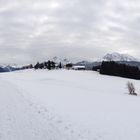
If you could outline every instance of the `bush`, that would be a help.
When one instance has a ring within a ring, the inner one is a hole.
[[[133,83],[132,82],[128,82],[127,84],[127,88],[130,95],[136,95],[137,97],[137,93],[135,93],[135,88]]]

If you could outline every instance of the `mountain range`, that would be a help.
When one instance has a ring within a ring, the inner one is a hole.
[[[108,53],[103,57],[102,58],[97,60],[93,62],[86,61],[84,60],[73,64],[76,65],[82,65],[86,66],[87,71],[88,70],[92,70],[93,67],[96,67],[101,65],[102,61],[117,61],[119,63],[123,63],[128,65],[137,66],[140,68],[140,60],[130,55],[126,54],[122,54],[114,52],[115,53]],[[23,69],[21,66],[19,68],[18,66],[14,64],[15,65],[1,65],[0,68],[0,72],[7,72]],[[54,56],[56,57],[54,57],[50,60],[54,61],[54,62],[59,64],[60,62],[64,65],[69,63],[73,63],[71,61],[65,58],[61,58]]]
[[[99,67],[102,63],[102,61],[115,61],[119,63],[122,63],[127,65],[136,66],[140,68],[140,60],[130,55],[126,54],[122,54],[114,52],[114,53],[109,54],[109,53],[104,56],[104,57],[93,62],[83,61],[77,63],[74,65],[85,65],[87,70],[92,70],[94,66],[95,67]]]

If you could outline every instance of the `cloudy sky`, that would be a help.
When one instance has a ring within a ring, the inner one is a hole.
[[[55,56],[73,59],[71,60],[86,59],[93,60],[101,57],[108,53],[114,52],[127,53],[136,57],[140,58],[140,0],[0,0],[0,63],[27,63],[39,61],[54,57]]]

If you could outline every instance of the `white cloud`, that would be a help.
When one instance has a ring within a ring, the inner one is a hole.
[[[13,61],[18,63],[23,62],[21,63],[37,62],[35,61],[46,59],[55,55],[75,59],[83,58],[92,59],[99,57],[102,57],[106,53],[116,51],[122,52],[126,52],[139,58],[140,51],[139,50],[140,39],[139,41],[140,35],[139,31],[140,29],[140,2],[136,0],[95,0],[28,0],[8,0],[0,0],[0,54],[2,58],[0,61],[2,63],[10,63]]]

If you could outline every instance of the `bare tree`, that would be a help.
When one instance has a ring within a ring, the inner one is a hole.
[[[128,90],[130,95],[137,95],[137,93],[135,93],[135,88],[133,83],[132,82],[128,82],[127,85]]]

